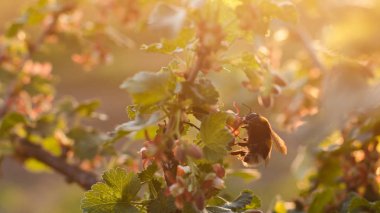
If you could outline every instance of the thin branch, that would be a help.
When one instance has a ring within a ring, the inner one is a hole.
[[[200,131],[200,128],[194,124],[190,122],[184,122],[182,123],[187,124],[195,128],[199,131]]]
[[[16,156],[23,159],[28,158],[34,158],[42,162],[52,168],[57,172],[65,176],[68,182],[74,182],[81,186],[84,189],[89,190],[93,184],[95,184],[98,180],[97,176],[94,173],[83,170],[77,166],[67,163],[65,159],[54,156],[49,152],[44,150],[41,146],[37,145],[25,140],[17,141],[17,145],[15,147],[15,152]]]
[[[190,73],[187,79],[187,81],[191,83],[194,82],[200,70],[201,60],[203,60],[199,58],[199,57],[198,55],[195,63],[193,67],[192,65],[192,67],[189,73]]]

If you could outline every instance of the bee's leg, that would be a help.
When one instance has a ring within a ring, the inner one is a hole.
[[[244,150],[236,150],[238,151],[234,151],[230,152],[230,154],[236,156],[234,155],[238,155],[242,157],[246,155],[248,153]]]

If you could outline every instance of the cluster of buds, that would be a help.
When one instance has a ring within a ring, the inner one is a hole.
[[[354,191],[366,197],[368,200],[379,199],[380,195],[379,193],[380,175],[380,155],[376,147],[378,142],[374,143],[371,143],[367,145],[364,145],[362,150],[358,150],[351,153],[346,157],[343,164],[343,168],[344,174],[343,179],[349,191]]]
[[[21,91],[15,96],[10,99],[8,104],[11,108],[13,111],[17,112],[26,116],[32,120],[36,120],[40,115],[50,110],[52,106],[53,98],[53,96],[49,95],[37,94],[39,95],[32,96],[28,93],[24,91]]]
[[[199,45],[197,48],[197,53],[199,68],[202,72],[207,73],[211,71],[218,71],[222,68],[217,62],[217,53],[223,46],[223,40],[225,36],[222,29],[221,25],[215,22],[200,21],[197,25],[197,36],[199,39]]]
[[[194,173],[189,166],[181,166],[181,165],[177,167],[177,174],[176,181],[170,185],[167,191],[167,194],[173,196],[175,199],[175,204],[178,209],[183,209],[186,203],[191,205],[198,210],[201,211],[205,208],[205,203],[206,199],[213,195],[215,192],[224,188],[224,182],[223,177],[225,176],[225,172],[223,168],[220,164],[214,164],[212,167],[212,171],[206,174],[203,174],[199,177],[194,175]]]
[[[253,3],[248,1],[244,1],[243,4],[240,5],[236,7],[236,14],[239,20],[239,27],[243,30],[244,30],[248,31],[253,30],[258,27],[259,20],[261,19],[261,13],[258,7]]]
[[[96,45],[90,46],[87,50],[82,53],[78,54],[73,54],[72,59],[75,63],[80,64],[83,68],[83,69],[88,71],[101,64],[108,64],[112,62],[112,55],[103,46],[99,44],[94,44]]]
[[[18,84],[13,92],[8,99],[5,104],[9,106],[12,110],[24,115],[28,117],[32,120],[37,119],[39,115],[50,110],[52,106],[53,97],[52,95],[53,91],[47,87],[43,93],[33,94],[33,92],[28,92],[34,90],[33,82],[37,79],[42,79],[48,82],[52,79],[51,71],[52,67],[50,63],[40,63],[29,60],[25,62],[25,63],[22,69],[22,73],[19,84]]]
[[[181,141],[177,140],[175,143],[173,151],[174,155],[174,156],[178,162],[182,163],[186,163],[187,161],[187,157],[192,157],[190,158],[198,159],[202,158],[203,154],[202,150],[196,145],[188,142],[186,141]]]
[[[121,0],[123,1],[115,0],[97,0],[96,5],[99,9],[100,14],[102,18],[102,19],[111,18],[115,18],[115,17],[123,24],[128,27],[130,27],[134,26],[140,17],[141,16],[141,12],[139,6],[139,1],[137,0]]]
[[[51,73],[52,69],[52,65],[49,63],[44,63],[34,62],[30,60],[29,60],[27,61],[26,61],[22,70],[26,75],[22,76],[25,77],[21,80],[26,84],[29,83],[31,79],[30,78],[34,76],[38,76],[45,79],[51,79],[52,77]]]
[[[265,35],[268,29],[270,22],[270,18],[262,9],[258,4],[251,1],[242,1],[244,2],[240,5],[236,7],[236,14],[239,21],[239,26],[242,30],[249,31],[253,31],[257,33]]]
[[[145,143],[144,141],[144,146],[141,148],[139,152],[140,152],[142,158],[143,166],[146,167],[149,163],[153,162],[157,162],[157,164],[159,164],[163,161],[161,160],[165,160],[165,156],[163,150],[159,147],[162,147],[161,139],[162,139],[158,133],[155,138],[152,140],[148,139]]]

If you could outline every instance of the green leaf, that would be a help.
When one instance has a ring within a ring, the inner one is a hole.
[[[2,137],[9,133],[9,131],[13,128],[18,124],[22,123],[26,123],[26,120],[24,116],[18,113],[14,112],[13,112],[5,115],[2,119],[0,125],[0,137]]]
[[[24,86],[24,90],[28,92],[31,96],[43,94],[45,95],[49,95],[53,94],[54,88],[53,89],[52,83],[50,79],[47,79],[40,76],[32,76],[29,83]]]
[[[246,190],[242,192],[233,202],[225,204],[223,207],[226,208],[230,209],[234,211],[241,210],[256,209],[260,207],[261,206],[261,202],[259,198],[255,195],[254,195],[252,191],[248,190]]]
[[[79,104],[75,109],[75,112],[79,115],[83,117],[91,117],[95,111],[99,108],[100,104],[101,103],[97,100],[92,100],[94,101],[90,101],[83,103]]]
[[[172,213],[176,212],[176,207],[174,203],[174,198],[171,196],[166,196],[162,190],[158,195],[156,199],[155,199],[150,202],[149,203],[147,208],[149,213]]]
[[[61,154],[61,146],[59,142],[56,138],[52,137],[48,137],[43,139],[41,144],[44,149],[48,151],[53,155],[56,156],[60,156]]]
[[[70,131],[67,135],[70,138],[74,140],[74,151],[77,156],[81,159],[91,159],[95,157],[95,156],[98,152],[102,143],[106,141],[104,135],[90,129],[86,129],[78,127],[71,130]]]
[[[170,72],[161,71],[156,73],[143,71],[138,73],[131,78],[124,82],[121,86],[121,88],[125,89],[131,94],[134,103],[140,105],[145,106],[150,105],[157,104],[166,100],[170,98],[174,93],[176,82],[175,76]]]
[[[182,208],[182,213],[200,213],[200,211],[196,209],[196,208],[193,204],[189,202],[185,202],[184,205],[183,210]]]
[[[33,172],[51,172],[51,171],[50,167],[45,164],[44,163],[33,158],[28,158],[28,159],[24,161],[24,166],[28,171]]]
[[[228,175],[235,177],[238,177],[242,179],[247,183],[257,179],[260,178],[260,173],[255,169],[237,169],[239,170],[235,170]]]
[[[308,212],[309,213],[320,213],[324,212],[324,208],[334,199],[334,191],[332,188],[328,188],[324,190],[323,191],[317,192],[313,199],[309,209]]]
[[[209,115],[202,121],[200,129],[200,137],[202,142],[201,144],[203,147],[203,151],[207,160],[214,161],[218,161],[223,159],[227,155],[227,151],[226,147],[233,139],[233,137],[229,131],[225,126],[227,118],[227,114],[222,112],[219,112]]]
[[[287,209],[286,209],[284,201],[280,200],[277,200],[274,206],[274,212],[277,213],[287,213]]]
[[[167,32],[168,35],[172,35],[172,34],[176,35],[182,28],[182,26],[186,18],[186,9],[183,7],[179,7],[175,5],[171,4],[167,4],[162,2],[158,2],[155,6],[149,16],[148,20],[148,24],[149,28],[156,31],[157,32],[163,31]]]
[[[150,52],[158,53],[171,54],[179,52],[182,52],[194,37],[195,33],[193,29],[183,29],[175,39],[169,39],[171,40],[166,39],[162,39],[160,43],[156,43],[148,45],[144,45],[140,48],[143,50]]]
[[[103,176],[104,183],[99,182],[93,185],[90,191],[86,192],[82,200],[81,205],[82,211],[86,213],[107,213],[111,212],[118,213],[137,213],[139,212],[137,208],[130,203],[136,196],[141,187],[140,182],[136,174],[132,173],[128,173],[120,168],[115,168],[117,169],[112,169],[104,173]]]
[[[191,99],[194,105],[198,107],[202,105],[214,105],[218,102],[219,94],[210,80],[201,78],[203,79],[200,79],[195,83],[190,84],[189,82],[184,82],[182,85],[183,92],[182,93],[186,95],[187,98]]]
[[[11,23],[9,27],[8,27],[6,32],[5,35],[10,38],[15,37],[17,34],[23,27],[25,23],[25,20],[22,18],[19,19],[15,21],[16,22]]]
[[[158,167],[157,164],[154,163],[150,165],[144,170],[138,174],[140,181],[143,183],[150,181],[154,178],[154,174],[158,171]]]
[[[140,114],[136,116],[134,120],[124,123],[116,127],[116,130],[119,131],[121,130],[126,131],[136,131],[144,129],[150,126],[154,125],[163,118],[163,116],[161,112],[155,112],[151,114]]]
[[[364,198],[355,193],[351,193],[350,196],[350,198],[345,202],[344,203],[341,212],[353,213],[366,212],[380,212],[380,201],[372,202],[370,202]]]
[[[218,206],[209,206],[211,207],[206,207],[207,212],[210,213],[235,213],[230,209]]]
[[[228,202],[228,201],[223,198],[219,196],[213,196],[215,197],[210,197],[212,198],[208,199],[207,204],[210,206],[221,206]]]
[[[138,111],[137,112],[137,108],[136,105],[128,105],[126,109],[128,117],[130,120],[134,120]]]
[[[290,1],[284,1],[278,4],[280,10],[278,14],[276,14],[278,18],[284,21],[292,23],[296,23],[299,21],[299,17],[297,9],[295,5]]]
[[[53,135],[57,127],[57,118],[55,114],[45,114],[38,119],[35,125],[34,129],[38,135],[39,135],[42,137],[48,137]]]
[[[350,200],[348,209],[348,213],[360,212],[360,209],[364,207],[364,208],[368,207],[366,208],[370,207],[370,203],[365,199],[361,197],[356,196]]]
[[[27,18],[27,20],[28,24],[32,25],[36,25],[41,23],[44,19],[46,15],[46,14],[43,13],[43,11],[41,11],[41,8],[36,7],[32,7],[28,9],[26,14]]]

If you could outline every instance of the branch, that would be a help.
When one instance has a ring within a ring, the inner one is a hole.
[[[37,145],[25,140],[21,140],[16,142],[15,151],[16,157],[25,158],[34,158],[40,161],[54,169],[57,172],[65,176],[68,182],[74,182],[81,186],[84,189],[89,190],[93,184],[95,184],[98,180],[97,176],[93,173],[84,170],[75,165],[68,164],[65,159],[54,156],[48,152],[44,150],[41,146]]]
[[[190,69],[189,75],[187,79],[188,82],[193,83],[195,80],[199,72],[201,67],[200,66],[202,62],[200,61],[202,60],[198,55],[195,63],[193,67],[192,65],[191,71]]]

